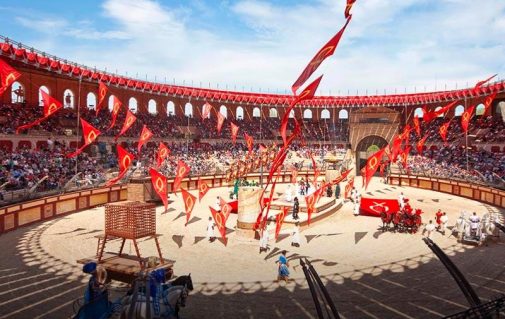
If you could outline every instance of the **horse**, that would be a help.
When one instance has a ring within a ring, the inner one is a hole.
[[[498,229],[495,224],[496,218],[497,217],[493,214],[485,214],[482,219],[481,225],[482,235],[484,237],[483,241],[485,242],[490,239],[492,238],[495,240],[499,237],[498,230]]]
[[[467,220],[464,212],[462,212],[460,216],[456,220],[456,222],[452,230],[452,234],[456,236],[459,241],[461,241],[466,227],[469,227],[469,222]],[[468,223],[468,226],[465,225],[467,225]]]
[[[169,283],[158,285],[157,289],[158,295],[156,298],[150,297],[149,304],[151,316],[161,318],[179,318],[179,311],[181,307],[185,307],[189,291],[193,290],[191,275],[186,276],[181,276]],[[137,291],[137,299],[134,305],[132,305],[133,298],[133,295],[128,295],[123,298],[122,303],[121,319],[147,319],[147,297],[145,293]],[[129,317],[130,312],[132,312],[133,316]],[[133,311],[131,308],[133,306]]]
[[[381,219],[383,224],[381,229],[382,229],[383,232],[391,229],[391,224],[393,220],[394,214],[392,213],[387,213],[383,211],[381,213]]]

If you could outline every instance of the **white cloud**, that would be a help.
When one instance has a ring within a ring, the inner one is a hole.
[[[197,9],[168,7],[157,1],[143,0],[106,0],[103,5],[103,16],[110,20],[110,27],[104,30],[93,30],[93,23],[72,24],[62,21],[29,21],[33,28],[46,28],[53,22],[67,36],[88,40],[89,47],[66,47],[53,54],[65,53],[63,57],[78,62],[111,70],[119,69],[121,74],[149,74],[150,81],[157,75],[158,80],[167,77],[170,83],[174,77],[178,83],[190,83],[216,86],[232,88],[258,89],[285,92],[315,53],[343,24],[344,1],[327,0],[282,6],[270,1],[245,0],[231,3],[223,0],[218,7],[240,23],[236,27],[242,29],[237,37],[230,29],[222,33],[196,27],[193,21],[200,18],[200,11],[211,8],[197,0],[192,1]],[[323,93],[355,94],[357,88],[361,94],[387,91],[394,94],[395,87],[398,92],[429,89],[443,89],[446,82],[452,90],[457,82],[459,88],[495,73],[505,74],[505,66],[502,61],[505,54],[503,40],[505,2],[501,0],[476,1],[470,0],[368,0],[355,2],[352,19],[334,56],[324,62],[315,75],[325,74],[321,87]],[[104,45],[98,54],[92,43],[99,39],[120,39]],[[19,23],[28,26],[28,21],[18,18]]]

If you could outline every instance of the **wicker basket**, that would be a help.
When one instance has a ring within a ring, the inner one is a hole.
[[[105,207],[105,235],[110,236],[120,237],[128,239],[136,239],[148,236],[152,236],[156,234],[156,222],[155,205],[150,203],[136,202],[126,202],[124,203],[107,204]]]

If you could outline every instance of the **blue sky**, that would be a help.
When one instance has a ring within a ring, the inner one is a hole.
[[[344,22],[343,12],[346,0],[313,0],[309,1],[203,0],[170,1],[137,0],[37,1],[20,0],[0,3],[1,34],[28,45],[69,60],[130,76],[163,82],[191,85],[224,89],[285,93],[318,49],[341,28]],[[314,76],[325,73],[319,94],[366,94],[442,90],[460,88],[496,73],[505,79],[505,0],[358,0],[353,9],[353,18],[334,56],[324,62]]]

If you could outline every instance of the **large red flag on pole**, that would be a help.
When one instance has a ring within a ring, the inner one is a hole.
[[[311,216],[314,210],[316,201],[317,199],[317,195],[315,192],[305,197],[306,204],[308,217],[307,222],[309,226],[311,221]]]
[[[67,158],[71,158],[76,156],[80,154],[88,145],[92,144],[101,133],[100,131],[88,123],[88,122],[81,118],[81,123],[84,141],[84,145],[82,146],[74,152],[66,155]]]
[[[472,105],[472,106],[465,110],[461,118],[461,125],[464,133],[465,131],[465,134],[468,130],[468,128],[471,118],[472,118],[475,107],[475,105]]]
[[[232,143],[235,144],[239,129],[239,126],[234,124],[233,122],[230,122],[231,132]]]
[[[439,131],[439,133],[441,137],[445,144],[446,142],[447,144],[447,134],[449,126],[450,126],[451,120],[448,121],[440,126]]]
[[[497,94],[497,92],[494,92],[486,97],[484,103],[484,111],[483,115],[486,115],[487,113],[487,111],[491,105],[493,100],[494,100]]]
[[[339,176],[335,180],[331,181],[331,184],[334,185],[339,184],[341,182],[345,180],[352,170],[353,169],[349,169],[345,171]]]
[[[248,148],[249,155],[252,151],[254,141],[253,137],[244,132],[245,141]]]
[[[397,159],[397,157],[401,149],[402,142],[402,138],[401,135],[399,135],[394,138],[391,149],[391,154],[390,158],[393,163],[396,163]]]
[[[481,86],[485,84],[498,75],[499,74],[494,74],[494,75],[484,80],[477,82],[474,88],[474,92],[477,93]]]
[[[221,196],[220,199],[221,212],[225,218],[225,222],[226,222],[228,218],[231,213],[232,209],[231,205],[226,202]]]
[[[42,97],[44,108],[43,112],[44,116],[31,123],[20,126],[16,129],[16,133],[19,133],[20,130],[28,129],[34,126],[39,124],[51,116],[56,112],[63,107],[62,103],[58,101],[52,97],[42,90],[40,90]]]
[[[419,155],[422,155],[423,151],[423,148],[426,141],[428,137],[428,134],[426,134],[422,139],[417,142],[416,147],[417,151]]]
[[[122,135],[133,125],[137,118],[136,117],[130,110],[127,110],[127,112],[125,120],[123,124],[123,126],[120,132],[115,138],[116,141]]]
[[[108,90],[107,86],[103,83],[104,82],[99,81],[98,100],[98,102],[96,108],[96,114],[98,117],[99,111],[101,109],[102,105],[105,100]]]
[[[351,19],[351,15],[347,19],[345,24],[337,34],[333,37],[319,50],[306,67],[292,86],[292,90],[295,95],[297,90],[306,82],[315,71],[326,58],[333,55],[344,32],[347,26]]]
[[[296,97],[285,112],[281,122],[280,129],[280,133],[284,143],[284,147],[288,145],[288,139],[287,141],[286,131],[290,113],[292,109],[296,106],[296,104],[302,101],[313,98],[322,79],[323,75],[322,75],[312,82]]]
[[[140,151],[142,147],[153,135],[153,133],[149,130],[145,124],[144,125],[139,139],[138,146],[138,152],[140,155]]]
[[[460,101],[456,100],[448,104],[440,109],[433,112],[433,118],[437,117],[447,112]]]
[[[21,74],[13,68],[2,59],[0,59],[0,79],[1,83],[0,88],[0,96],[19,78],[21,77]]]
[[[175,192],[179,189],[182,179],[188,175],[190,171],[190,167],[184,162],[180,160],[179,159],[176,171],[176,176],[174,182],[174,186],[172,191]]]
[[[122,104],[120,100],[115,96],[113,94],[113,101],[112,118],[111,125],[110,123],[109,129],[111,129],[115,124],[117,116],[121,108]]]
[[[346,8],[344,14],[346,19],[350,17],[351,16],[350,11],[353,5],[356,1],[357,0],[347,0]]]
[[[168,195],[167,178],[156,170],[152,168],[150,168],[149,173],[150,171],[151,180],[153,187],[157,194],[159,196],[163,203],[166,211],[168,206]]]
[[[157,166],[158,168],[162,165],[164,160],[168,157],[170,153],[170,149],[162,142],[160,142],[159,147],[157,153]]]
[[[404,150],[400,153],[400,161],[405,170],[406,168],[407,170],[407,164],[408,156],[410,152],[411,148],[411,146],[406,146]]]
[[[350,193],[350,192],[354,186],[354,176],[348,180],[348,182],[345,187],[344,199],[348,198]]]
[[[112,179],[111,180],[107,182],[106,186],[110,186],[114,184],[122,178],[125,174],[132,163],[134,158],[134,156],[119,145],[117,145],[117,151],[119,168],[119,172],[117,177]]]
[[[413,121],[414,126],[417,136],[420,137],[421,135],[420,124],[419,119],[417,115],[415,115]]]
[[[368,158],[365,168],[365,191],[367,187],[373,175],[374,175],[378,168],[384,154],[386,148],[382,148],[382,149],[378,151]]]
[[[203,104],[202,117],[202,121],[208,118],[210,115],[212,109],[212,105],[207,102],[205,102],[204,106]]]
[[[199,177],[198,180],[197,186],[199,193],[199,200],[201,203],[201,200],[205,195],[208,192],[209,188],[206,182]]]
[[[210,206],[209,206],[212,215],[216,225],[224,241],[226,242],[226,220],[222,213],[220,212],[218,212]]]
[[[217,112],[217,133],[220,134],[225,118],[224,115],[223,115],[219,112]]]
[[[196,197],[183,188],[181,188],[181,191],[185,207],[186,217],[186,226],[191,216],[192,211],[196,202]]]

